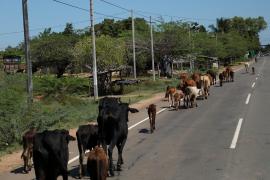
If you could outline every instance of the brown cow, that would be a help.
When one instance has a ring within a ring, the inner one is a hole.
[[[203,88],[204,98],[207,99],[210,94],[209,91],[210,91],[211,81],[209,77],[210,76],[204,75],[200,77],[202,78],[201,79],[203,84]]]
[[[185,96],[185,95],[182,90],[179,90],[178,92],[174,94],[174,106],[176,110],[180,109],[181,103],[181,98],[182,100]]]
[[[21,157],[24,161],[24,169],[25,173],[27,173],[32,170],[31,169],[32,165],[31,164],[31,160],[33,156],[33,143],[34,137],[36,133],[36,128],[30,128],[23,136],[23,151]]]
[[[148,114],[150,122],[150,129],[151,133],[153,133],[155,129],[155,125],[156,111],[156,105],[152,104],[151,103],[147,109],[148,110]]]
[[[201,78],[200,79],[201,75],[200,73],[194,73],[194,75],[193,73],[191,77],[196,83],[197,88],[200,88]]]
[[[223,81],[228,82],[229,80],[229,72],[225,70],[225,71],[222,72],[223,76]]]
[[[174,102],[173,103],[174,98],[173,100],[173,95],[175,94],[177,89],[174,87],[167,86],[165,96],[165,98],[168,98],[169,105],[170,107],[173,106]],[[170,102],[170,98],[171,100],[171,105]]]
[[[180,73],[180,78],[182,81],[186,81],[189,77],[189,74],[187,73]]]
[[[234,73],[233,69],[229,66],[227,67],[226,68],[226,72],[228,76],[228,81],[233,82],[234,80]]]
[[[89,152],[88,157],[87,164],[87,168],[88,172],[90,175],[91,180],[106,180],[107,176],[108,168],[108,159],[106,154],[103,148],[101,147],[97,147],[97,145],[94,149]]]

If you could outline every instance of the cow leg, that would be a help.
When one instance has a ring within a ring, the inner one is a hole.
[[[153,133],[153,125],[152,120],[153,122],[152,118],[153,120],[152,113],[149,114],[150,126],[150,132]]]
[[[114,168],[112,156],[113,152],[113,150],[116,144],[115,140],[113,140],[109,146],[108,150],[109,162],[109,172],[111,176],[114,176]]]
[[[153,114],[152,118],[152,122],[153,130],[155,130],[155,122],[156,114]]]
[[[26,161],[27,171],[30,171],[31,170],[30,163],[30,157],[31,159],[30,154],[30,150],[28,147],[27,154],[27,159],[26,157],[27,160]]]
[[[83,162],[84,158],[83,153],[80,153],[79,158],[79,179],[83,178],[81,177],[84,176],[85,173],[84,172]]]
[[[121,165],[124,164],[123,157],[122,158],[122,153],[124,146],[126,142],[126,139],[128,138],[124,138],[122,142],[117,144],[118,154],[117,169],[119,171],[121,171]]]

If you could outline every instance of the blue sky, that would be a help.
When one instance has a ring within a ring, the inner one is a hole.
[[[133,9],[136,11],[146,11],[144,12],[137,12],[146,16],[151,16],[145,12],[152,12],[157,14],[170,15],[163,18],[177,20],[185,18],[190,18],[186,21],[196,21],[208,27],[211,24],[215,24],[215,19],[222,17],[231,17],[235,16],[252,17],[263,16],[270,25],[270,13],[269,9],[270,5],[270,0],[186,0],[116,0],[107,0],[107,1],[118,4],[128,9]],[[81,28],[86,27],[89,23],[89,15],[87,12],[66,6],[55,2],[51,0],[28,0],[30,29],[35,29],[29,32],[31,36],[36,36],[41,30],[39,28],[51,27],[55,31],[62,31],[66,22],[72,22],[75,28]],[[23,30],[21,0],[0,0],[0,50],[9,45],[16,45],[23,40],[23,33],[5,34],[12,32],[19,32]],[[105,14],[125,18],[129,16],[129,13],[124,10],[111,6],[99,0],[93,0],[94,2],[95,11]],[[84,8],[89,9],[89,0],[59,0],[61,1],[76,5]],[[269,28],[260,34],[261,43],[263,44],[270,43],[270,28]],[[97,22],[101,21],[104,17],[100,15],[95,15],[96,21]],[[136,17],[141,17],[138,13]],[[152,15],[153,16],[158,17],[158,15]],[[176,16],[178,17],[168,17],[170,16]]]

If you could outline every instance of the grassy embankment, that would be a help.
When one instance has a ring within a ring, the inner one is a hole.
[[[11,152],[18,148],[21,142],[21,136],[29,127],[34,126],[38,128],[41,131],[45,129],[66,128],[66,129],[78,127],[78,125],[97,119],[97,104],[91,97],[87,97],[89,86],[89,82],[87,78],[69,77],[65,77],[58,79],[53,76],[41,76],[43,77],[34,76],[33,80],[34,94],[34,101],[32,106],[29,110],[27,107],[26,80],[25,74],[21,74],[7,75],[0,71],[0,156],[8,152]],[[124,87],[124,96],[122,99],[123,102],[128,102],[132,103],[151,97],[154,93],[163,92],[167,85],[175,85],[178,80],[158,79],[155,83],[149,78],[143,77],[143,82],[137,85],[132,85]]]

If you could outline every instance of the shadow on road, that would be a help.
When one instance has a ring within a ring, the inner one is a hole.
[[[77,165],[75,166],[71,166],[73,167],[69,170],[68,174],[69,172],[69,176],[75,179],[79,179],[79,166]],[[86,165],[84,165],[84,166],[86,173],[84,177],[83,178],[83,179],[87,177],[88,180],[89,178],[86,168]]]
[[[17,168],[11,171],[10,172],[14,174],[28,174],[24,171],[24,167],[21,167]],[[33,168],[32,169],[33,171]]]
[[[142,129],[141,130],[140,128],[139,133],[147,134],[150,134],[150,131],[148,129],[144,128]]]

